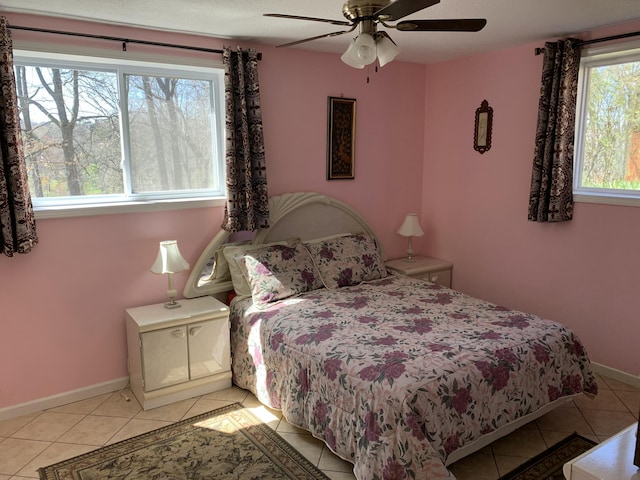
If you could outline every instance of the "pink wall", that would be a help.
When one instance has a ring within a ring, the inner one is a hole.
[[[192,265],[219,227],[222,217],[221,207],[173,211],[40,220],[37,224],[40,242],[31,254],[9,258],[0,255],[0,366],[0,408],[15,405],[127,376],[124,313],[125,308],[164,301],[167,278],[149,273],[160,239],[178,239],[182,253]],[[406,213],[420,209],[424,126],[425,66],[395,62],[376,73],[370,71],[371,82],[366,84],[366,72],[354,70],[340,63],[339,56],[257,46],[264,56],[260,66],[260,74],[270,194],[307,190],[329,194],[354,206],[374,226],[389,257],[402,255],[407,245],[395,232]],[[326,182],[326,96],[341,96],[357,98],[356,155],[356,180]],[[218,48],[222,43],[211,39],[89,24],[6,13],[9,24],[120,36]],[[37,35],[15,30],[13,39],[69,43],[76,41],[63,37]],[[120,49],[120,44],[82,41],[83,45]],[[176,286],[181,293],[188,274],[176,274]],[[129,45],[128,51],[159,51],[150,47]],[[167,55],[200,55],[169,49]]]
[[[564,224],[540,224],[528,221],[527,216],[542,57],[534,55],[534,49],[544,42],[427,67],[425,118],[425,156],[422,219],[426,232],[423,242],[423,251],[451,260],[454,264],[453,284],[456,289],[510,307],[539,314],[564,323],[575,329],[586,345],[593,361],[637,376],[640,371],[640,357],[638,353],[638,296],[640,285],[640,208],[582,203],[576,203],[574,221]],[[494,108],[492,148],[482,155],[473,150],[474,111],[484,99]],[[638,30],[637,24],[621,31]]]

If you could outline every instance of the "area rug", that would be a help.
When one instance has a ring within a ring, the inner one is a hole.
[[[539,455],[529,460],[507,474],[499,478],[499,480],[565,480],[562,470],[565,463],[592,448],[596,443],[575,433],[554,445]]]
[[[240,404],[236,403],[223,408],[193,417],[130,439],[122,441],[38,470],[41,480],[113,480],[136,479],[155,480],[278,479],[328,480],[328,477],[307,460],[268,426],[263,423]]]

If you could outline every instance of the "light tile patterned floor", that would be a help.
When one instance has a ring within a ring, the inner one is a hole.
[[[276,412],[261,406],[252,395],[237,387],[147,411],[143,411],[131,393],[127,391],[108,394],[30,415],[0,422],[0,480],[37,478],[37,468],[134,436],[188,417],[224,406],[237,401],[242,402],[333,480],[353,480],[352,465],[333,455],[324,444],[307,433],[290,425]],[[490,445],[479,452],[457,462],[450,467],[458,480],[494,480],[568,435],[575,431],[596,441],[601,441],[635,422],[640,408],[640,389],[605,378],[599,377],[600,392],[596,399],[578,398],[566,407],[559,408]]]

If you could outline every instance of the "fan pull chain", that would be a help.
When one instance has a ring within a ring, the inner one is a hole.
[[[369,77],[370,68],[371,67],[367,66],[367,75],[366,82],[367,84],[370,83],[370,75]],[[378,73],[378,65],[376,64],[374,68],[374,73]]]

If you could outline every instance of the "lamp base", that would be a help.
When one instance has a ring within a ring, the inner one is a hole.
[[[404,260],[405,263],[414,263],[416,260],[411,256],[407,257]]]
[[[174,300],[173,301],[167,302],[163,306],[167,309],[171,309],[180,308],[182,305]]]

